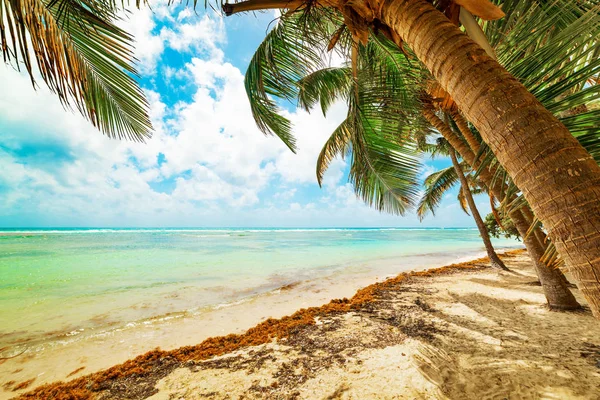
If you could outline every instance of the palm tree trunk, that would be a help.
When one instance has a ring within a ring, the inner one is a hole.
[[[510,175],[548,231],[553,243],[589,304],[594,316],[600,319],[600,167],[562,124],[520,83],[426,0],[358,0],[351,2],[323,0],[316,5],[336,8],[345,15],[352,11],[351,20],[357,20],[358,26],[366,32],[368,25],[376,19],[391,29],[392,36],[399,36],[431,72],[440,85],[450,94],[469,121],[473,123],[505,169]],[[224,4],[223,9],[227,15],[242,11],[282,8],[292,8],[287,0],[250,0],[232,4]]]
[[[557,309],[579,309],[580,305],[578,304],[568,288],[569,283],[563,273],[558,268],[553,268],[553,271],[548,271],[550,267],[541,261],[542,256],[545,252],[547,245],[546,235],[540,227],[536,227],[532,233],[533,237],[530,239],[526,234],[533,222],[534,218],[528,206],[524,206],[519,209],[508,214],[515,224],[528,249],[531,248],[533,253],[532,258],[538,260],[538,275],[543,274],[550,290],[555,293],[551,297],[557,301],[549,302],[549,307]],[[469,127],[467,122],[459,112],[453,112],[452,117],[456,124],[460,132],[470,145],[472,151],[475,155],[479,150],[481,144]],[[494,190],[502,197],[494,196],[501,202],[504,195],[502,185]],[[491,170],[487,169],[485,182],[489,186],[491,182],[487,174],[494,174]],[[561,279],[564,283],[564,290],[560,289],[558,283],[553,281]]]
[[[481,144],[475,136],[469,127],[467,122],[461,114],[457,111],[451,113],[451,116],[459,130],[468,143],[474,153],[478,153]]]
[[[376,16],[399,35],[427,67],[442,87],[450,94],[467,118],[472,122],[527,200],[548,231],[549,235],[581,291],[586,298],[595,317],[600,318],[600,167],[571,134],[527,89],[429,3],[425,0],[385,0],[380,4],[375,4]]]
[[[567,286],[567,281],[558,269],[550,268],[540,260],[546,249],[533,235],[526,235],[531,222],[529,221],[518,210],[508,213],[523,240],[543,289],[549,308],[559,310],[575,310],[581,307]],[[449,126],[436,116],[432,109],[425,107],[422,112],[426,118],[442,135],[450,144],[473,169],[477,169],[474,152]],[[499,202],[505,197],[499,181],[492,185],[492,175],[485,169],[480,172],[479,177],[486,185]]]
[[[475,221],[490,261],[493,268],[504,270],[508,270],[493,248],[486,226],[477,208],[465,176],[457,160],[454,150],[450,147],[450,155],[454,169],[461,183],[461,189],[470,209],[472,216]]]

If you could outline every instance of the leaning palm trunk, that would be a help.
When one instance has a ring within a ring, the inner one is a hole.
[[[600,319],[600,167],[556,117],[551,113],[520,83],[426,0],[318,0],[312,5],[335,8],[343,14],[353,36],[364,43],[368,38],[368,27],[389,29],[391,37],[397,37],[409,46],[438,82],[451,96],[465,115],[475,126],[546,228],[553,243],[588,301],[594,316]],[[240,3],[223,5],[227,15],[237,12],[273,8],[294,9],[305,5],[305,1],[265,0],[248,0]]]
[[[600,319],[600,167],[562,124],[520,83],[438,11],[424,0],[388,0],[376,6],[377,16],[401,37],[432,73],[441,86],[449,93],[469,120],[473,123],[532,207],[535,214],[547,229],[550,237],[596,317]]]
[[[449,152],[454,169],[459,179],[461,185],[461,189],[466,200],[485,247],[492,267],[503,270],[508,270],[508,269],[496,253],[491,241],[488,231],[482,218],[477,208],[471,192],[466,178],[459,164],[454,150],[450,148]]]
[[[512,210],[509,215],[523,240],[541,284],[550,309],[563,310],[575,310],[581,307],[569,289],[565,278],[558,269],[549,267],[541,261],[545,249],[533,235],[527,235],[530,224],[519,210]],[[471,148],[457,135],[453,132],[449,126],[436,116],[431,108],[425,107],[422,112],[425,117],[442,135],[448,142],[474,170],[478,167],[475,154]],[[492,175],[484,168],[480,173],[479,178],[488,188],[496,199],[500,201],[505,197],[498,181],[494,185]]]
[[[517,210],[513,210],[508,213],[522,238],[531,257],[537,265],[536,270],[541,281],[545,282],[546,290],[551,293],[550,298],[555,301],[549,301],[550,308],[568,310],[579,309],[580,306],[568,288],[569,283],[566,278],[559,269],[550,267],[542,260],[548,246],[547,236],[538,225],[531,233],[529,228],[533,225],[534,218],[528,206],[526,205]],[[473,134],[466,121],[458,111],[452,112],[452,117],[464,138],[467,140],[473,154],[479,150],[481,144],[477,138]],[[496,193],[495,197],[501,202],[504,197],[504,192],[502,186],[499,182],[495,182],[494,187],[490,189]],[[492,183],[491,176],[492,172],[488,170],[483,172],[488,186]]]

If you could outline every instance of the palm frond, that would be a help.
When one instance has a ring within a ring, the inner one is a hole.
[[[339,67],[337,68],[324,68],[314,72],[304,77],[298,81],[299,90],[298,93],[298,100],[299,106],[309,111],[318,103],[319,103],[324,116],[335,101],[344,100],[353,86],[353,80],[350,68],[346,67]]]
[[[453,166],[451,166],[433,173],[424,179],[424,186],[425,190],[417,206],[417,215],[422,220],[429,211],[434,215],[437,208],[441,202],[445,193],[451,189],[455,185],[459,182],[457,174]]]
[[[594,84],[590,85],[589,81],[600,74],[599,40],[600,34],[600,4],[597,0],[582,2],[573,2],[564,0],[544,1],[508,0],[502,7],[506,11],[508,5],[507,21],[496,21],[486,24],[486,33],[494,37],[500,59],[510,73],[522,82],[548,110],[554,113],[581,142],[597,161],[600,161],[600,133],[597,128],[600,124],[600,113],[586,110],[586,106],[600,100],[600,86]],[[506,34],[501,35],[502,28]]]
[[[34,59],[39,73],[52,92],[56,93],[65,106],[74,106],[101,131],[112,138],[125,138],[141,141],[151,136],[152,128],[148,113],[148,104],[142,91],[134,79],[136,74],[132,49],[133,37],[114,25],[117,3],[113,1],[87,0],[0,0],[0,38],[4,60],[18,68],[23,64],[34,85],[37,73],[34,67]]]
[[[293,151],[295,151],[295,139],[292,133],[290,120],[282,116],[276,100],[295,102],[299,94],[299,82],[313,72],[326,67],[324,51],[320,46],[320,40],[331,35],[340,24],[335,14],[324,9],[316,9],[312,7],[300,13],[289,13],[283,16],[275,28],[269,32],[252,57],[245,75],[245,87],[255,121],[260,130],[267,135],[276,135]]]
[[[465,188],[461,187],[458,193],[457,198],[457,199],[462,210],[468,215],[470,215],[469,209],[467,201],[465,194]]]
[[[402,215],[414,204],[418,196],[418,174],[421,165],[416,148],[410,143],[399,144],[394,141],[388,140],[373,130],[368,121],[359,116],[353,123],[352,161],[349,178],[357,194],[364,202],[380,211]]]
[[[561,259],[553,243],[549,242],[545,251],[542,257],[541,256],[541,261],[545,264],[550,267],[557,268],[561,268],[564,264],[564,260]]]
[[[316,167],[316,174],[319,185],[322,186],[324,175],[333,159],[339,156],[344,158],[351,149],[352,136],[349,120],[344,120],[334,131],[327,140],[318,157]]]
[[[578,140],[583,146],[594,158],[600,165],[600,110],[591,110],[583,113],[562,117],[561,121]]]

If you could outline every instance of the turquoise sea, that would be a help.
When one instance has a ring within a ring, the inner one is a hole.
[[[0,348],[21,348],[86,332],[96,332],[139,321],[180,312],[198,312],[269,292],[289,284],[348,272],[360,268],[375,273],[390,272],[390,265],[399,265],[410,258],[413,266],[425,265],[434,258],[451,262],[484,251],[477,229],[365,229],[240,229],[0,229]],[[518,242],[504,239],[494,241],[498,249],[520,246]],[[386,270],[377,270],[376,265],[388,265]]]

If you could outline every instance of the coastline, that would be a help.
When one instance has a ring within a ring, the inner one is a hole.
[[[3,387],[8,382],[31,382],[27,389],[51,382],[71,379],[108,368],[156,348],[171,349],[194,345],[208,338],[233,333],[241,333],[269,318],[281,318],[303,308],[319,306],[335,298],[351,297],[357,290],[407,270],[423,270],[445,264],[476,258],[485,253],[472,251],[460,254],[406,256],[399,259],[389,259],[371,262],[364,266],[345,267],[328,276],[313,280],[296,281],[274,290],[249,296],[241,300],[204,309],[194,313],[173,313],[99,332],[91,336],[76,333],[64,332],[62,337],[53,341],[51,346],[41,346],[17,357],[0,361],[0,376],[5,376],[5,382],[0,382],[0,400],[14,397],[13,387]],[[14,354],[3,354],[6,358],[19,354],[20,350]]]
[[[2,308],[0,312],[0,350],[0,358],[11,356],[31,347],[41,350],[53,340],[64,342],[82,339],[87,336],[114,330],[131,330],[137,324],[160,325],[160,319],[188,318],[217,306],[233,304],[298,282],[325,279],[341,272],[352,281],[358,275],[366,275],[362,285],[369,284],[375,277],[395,274],[407,268],[423,268],[453,262],[459,257],[471,257],[483,248],[476,230],[426,230],[404,229],[238,230],[166,230],[160,229],[136,230],[67,230],[63,231],[41,231],[25,235],[21,234],[0,235],[4,252],[0,262]],[[516,246],[516,241],[498,240],[495,244],[499,249]]]
[[[86,336],[87,332],[64,332],[60,337],[20,355],[20,349],[3,357],[19,356],[6,360],[0,360],[0,376],[6,377],[4,382],[0,382],[0,399],[10,398],[15,395],[14,386],[22,382],[31,382],[27,390],[52,381],[69,380],[116,365],[158,347],[169,350],[196,344],[207,338],[234,333],[239,334],[269,318],[280,318],[293,313],[301,308],[316,307],[328,302],[333,298],[351,297],[357,290],[407,270],[423,270],[437,266],[479,257],[484,253],[479,251],[449,254],[424,254],[416,256],[405,256],[399,259],[385,259],[338,269],[328,276],[288,283],[276,289],[248,296],[240,300],[225,304],[220,304],[194,312],[180,312],[163,315],[141,321],[132,322]],[[5,387],[6,382],[16,382]]]
[[[250,345],[262,345],[271,341],[273,337],[283,338],[289,335],[296,327],[314,325],[315,319],[323,318],[332,313],[344,313],[363,306],[373,300],[373,296],[383,288],[398,284],[407,278],[437,275],[459,270],[474,271],[483,269],[485,260],[480,258],[461,264],[401,274],[397,277],[374,283],[359,290],[351,299],[335,300],[320,307],[314,307],[320,298],[316,296],[310,300],[305,296],[297,297],[298,294],[306,293],[308,289],[306,281],[293,287],[282,288],[276,293],[269,293],[269,297],[278,298],[286,307],[276,307],[270,310],[273,317],[264,322],[264,317],[254,319],[259,325],[240,335],[245,329],[256,324],[251,324],[252,318],[244,320],[245,326],[235,319],[236,315],[258,316],[265,303],[255,299],[219,309],[222,318],[232,318],[226,326],[230,327],[239,326],[226,332],[210,329],[203,333],[207,339],[199,338],[197,333],[185,338],[179,337],[173,345],[168,347],[164,343],[154,343],[162,336],[156,333],[143,337],[137,337],[138,341],[143,341],[146,348],[155,344],[164,349],[176,349],[169,351],[155,350],[110,370],[113,376],[115,368],[119,371],[118,376],[129,373],[122,369],[125,365],[130,374],[132,365],[137,365],[134,370],[151,359],[169,357],[176,355],[180,362],[202,359],[226,353]],[[24,389],[28,390],[47,382],[66,379],[73,383],[81,380],[80,376],[94,372],[94,366],[88,357],[81,357],[79,365],[64,365],[62,371],[69,371],[54,379],[50,375],[44,379],[35,379]],[[5,389],[2,393],[5,398],[24,392],[25,390],[14,392]],[[349,293],[352,287],[337,287],[339,294]],[[219,324],[211,325],[211,318],[206,318],[205,322],[208,327],[218,328]],[[327,299],[346,296],[331,296],[337,292],[327,291]],[[27,381],[14,379],[13,388],[19,384]],[[509,251],[504,257],[512,257],[515,251]],[[106,377],[106,371],[92,375]],[[87,343],[87,350],[94,352]],[[287,318],[283,316],[297,311]],[[229,336],[217,336],[229,332]],[[307,309],[296,310],[302,307],[312,307]],[[279,321],[272,318],[284,317]],[[109,337],[103,343],[111,342]],[[48,360],[53,362],[56,367],[56,360]],[[99,365],[95,370],[103,369]],[[132,356],[143,353],[139,351]],[[266,326],[268,333],[263,332]],[[130,348],[131,353],[137,351]],[[218,322],[213,318],[212,323]],[[193,346],[201,341],[200,345]],[[322,300],[319,304],[326,303]]]
[[[600,362],[600,328],[589,312],[564,313],[548,311],[540,287],[533,284],[536,278],[529,261],[521,250],[502,255],[512,273],[490,269],[485,258],[423,271],[408,272],[361,289],[350,299],[334,300],[319,307],[303,309],[280,319],[269,319],[242,333],[210,338],[198,344],[169,351],[157,349],[106,370],[69,381],[42,386],[20,398],[80,399],[93,397],[99,399],[127,398],[136,399],[150,398],[154,400],[178,398],[192,399],[241,397],[248,398],[382,398],[447,398],[474,399],[498,397],[588,399],[598,399],[600,372],[596,359]]]

